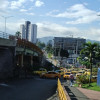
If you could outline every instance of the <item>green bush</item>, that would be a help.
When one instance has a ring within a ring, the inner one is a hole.
[[[79,77],[78,75],[77,81],[78,83],[85,84],[89,83],[89,80],[90,76],[88,75],[80,75]]]

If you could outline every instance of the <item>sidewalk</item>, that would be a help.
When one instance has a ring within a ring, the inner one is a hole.
[[[69,83],[65,82],[61,83],[63,84],[71,100],[90,100],[88,97],[81,92],[80,91],[80,90],[75,87],[71,87],[70,88]]]
[[[80,87],[76,88],[83,93],[85,95],[91,100],[100,100],[100,92],[92,90],[88,90],[83,88],[78,88]]]
[[[61,84],[63,84],[71,100],[100,100],[100,92],[92,90],[84,89],[85,88],[74,87],[70,87],[68,82],[64,82]]]

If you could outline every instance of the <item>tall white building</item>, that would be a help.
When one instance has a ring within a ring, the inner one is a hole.
[[[31,29],[31,37],[30,35],[31,40],[30,40],[32,43],[36,43],[37,37],[37,25],[35,24],[31,24],[30,31]]]
[[[23,24],[21,24],[20,27],[21,38],[24,39],[26,39],[25,29],[25,25]]]
[[[25,26],[24,24],[20,25],[21,38],[25,39],[33,43],[36,43],[37,39],[37,25],[35,24],[31,24],[31,22],[29,21],[25,21]]]
[[[29,35],[31,23],[30,21],[25,21],[25,28],[26,40],[30,41],[29,40]]]

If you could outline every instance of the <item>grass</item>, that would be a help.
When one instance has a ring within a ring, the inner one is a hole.
[[[91,83],[90,87],[89,84],[82,84],[82,88],[93,90],[98,91],[100,91],[100,87],[99,85],[98,87],[96,82],[92,83]],[[76,87],[78,87],[78,84],[75,84]]]

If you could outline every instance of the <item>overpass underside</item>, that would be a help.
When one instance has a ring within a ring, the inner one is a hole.
[[[6,39],[1,39],[0,37],[0,79],[7,79],[13,77],[18,77],[22,76],[27,77],[27,75],[31,75],[33,70],[40,66],[41,66],[42,54],[42,53],[39,48],[34,45],[35,44],[29,43],[30,42],[24,40],[24,44],[23,45],[23,40],[20,40],[20,42],[18,41]]]

